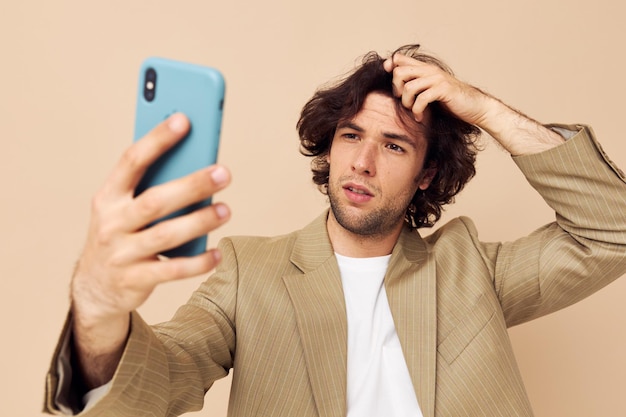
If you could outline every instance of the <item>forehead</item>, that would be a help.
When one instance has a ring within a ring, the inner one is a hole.
[[[413,138],[418,141],[426,140],[427,127],[422,123],[416,121],[411,111],[402,106],[400,100],[378,92],[372,92],[367,95],[360,109],[353,117],[343,120],[343,122],[355,122],[367,124],[385,131],[390,130]],[[339,127],[342,124],[340,120]]]
[[[390,124],[395,124],[401,127],[401,119],[396,109],[395,100],[388,96],[381,93],[369,93],[366,97],[361,108],[355,117],[355,118],[364,116],[372,117]]]

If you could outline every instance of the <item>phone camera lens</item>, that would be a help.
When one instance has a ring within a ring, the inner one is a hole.
[[[156,87],[156,80],[157,76],[156,71],[152,68],[148,68],[145,73],[144,88],[144,98],[149,102],[153,101],[155,97]]]

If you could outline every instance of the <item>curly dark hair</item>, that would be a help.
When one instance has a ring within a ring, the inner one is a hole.
[[[330,168],[327,158],[338,122],[353,118],[360,110],[369,93],[380,93],[393,98],[392,74],[387,72],[383,67],[385,59],[372,51],[363,57],[361,64],[349,75],[335,84],[320,88],[303,108],[297,126],[300,138],[300,152],[306,156],[313,157],[311,164],[313,180],[323,194],[327,194]],[[480,133],[480,129],[455,117],[437,102],[429,104],[430,118],[425,130],[427,143],[427,151],[423,167],[436,167],[436,173],[429,187],[425,190],[418,189],[407,208],[405,220],[411,228],[432,227],[441,216],[443,206],[454,201],[454,197],[475,174],[475,162],[477,150],[476,140]],[[447,65],[435,57],[418,51],[420,45],[407,45],[397,49],[394,53],[401,53],[421,61],[435,65],[447,72],[453,74]],[[411,111],[402,106],[400,99],[396,97],[396,110],[399,117],[407,127],[416,125]]]

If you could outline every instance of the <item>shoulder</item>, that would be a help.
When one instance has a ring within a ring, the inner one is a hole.
[[[231,253],[236,256],[238,261],[251,259],[259,263],[281,260],[288,260],[292,254],[303,256],[307,258],[317,256],[321,253],[326,254],[332,252],[326,229],[326,221],[327,213],[325,212],[303,228],[286,234],[271,237],[259,236],[234,236],[222,239],[218,246],[224,253]]]
[[[230,252],[235,253],[238,259],[247,258],[263,258],[269,256],[276,256],[282,253],[288,253],[292,247],[297,238],[299,231],[294,231],[287,234],[276,236],[233,236],[222,238],[218,244],[218,248],[223,252]]]
[[[493,273],[496,260],[502,246],[501,242],[484,242],[480,240],[478,231],[472,219],[462,216],[451,220],[426,237],[424,239],[431,253],[440,264],[471,264],[478,266],[485,267]]]
[[[474,223],[469,217],[462,216],[453,219],[441,226],[435,231],[424,238],[424,239],[430,246],[434,246],[461,241],[467,241],[469,242],[478,240],[478,232]]]

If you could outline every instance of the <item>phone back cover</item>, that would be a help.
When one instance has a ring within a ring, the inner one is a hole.
[[[161,184],[182,177],[216,162],[220,135],[225,84],[221,74],[217,69],[159,58],[149,58],[143,62],[140,72],[140,81],[138,85],[134,141],[138,140],[173,113],[183,112],[191,122],[191,129],[187,136],[152,165],[142,179],[136,190],[136,196],[151,186]],[[172,257],[184,255],[188,256],[202,253],[206,247],[206,235],[178,248],[168,251],[164,255]],[[147,68],[153,68],[157,75],[154,92],[154,100],[148,101],[144,96],[144,79]],[[168,218],[186,213],[211,203],[209,199],[172,214]]]

